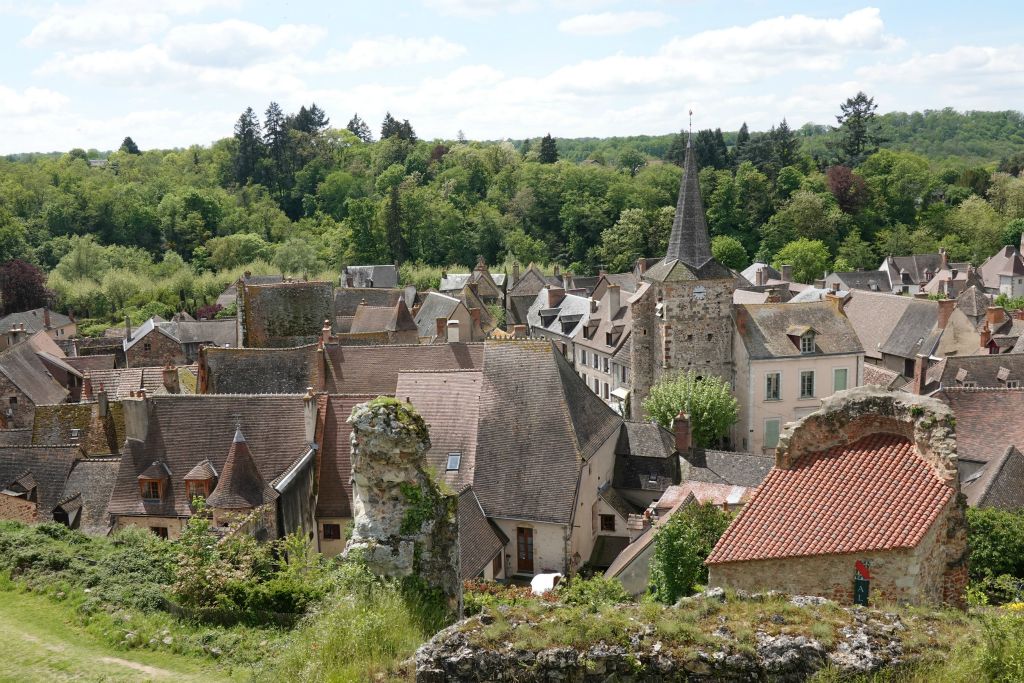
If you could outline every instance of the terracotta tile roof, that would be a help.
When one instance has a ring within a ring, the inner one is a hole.
[[[363,395],[332,395],[327,397],[324,407],[324,424],[319,465],[318,490],[316,513],[317,517],[335,517],[348,518],[352,517],[351,450],[351,426],[346,422],[355,405],[377,398],[377,393]]]
[[[901,379],[901,374],[882,366],[871,363],[865,363],[863,367],[863,385],[876,385],[881,386],[887,389],[892,389]]]
[[[1003,455],[985,465],[982,469],[962,482],[962,491],[966,495],[968,505],[975,507],[994,507],[1009,510],[1018,510],[1024,508],[1024,456],[1014,445],[1007,447]]]
[[[666,511],[674,510],[691,496],[699,503],[712,503],[719,506],[725,505],[734,506],[741,505],[747,502],[755,489],[750,487],[703,482],[688,481],[681,484],[669,487],[654,505],[655,509],[659,515],[664,515]]]
[[[774,468],[748,504],[726,531],[707,560],[708,564],[915,547],[955,493],[917,452],[916,447],[906,439],[892,434],[872,434],[852,443],[802,457],[789,469]]]
[[[495,557],[502,552],[509,539],[500,529],[487,519],[471,486],[465,486],[458,496],[458,528],[460,552],[460,571],[462,579],[469,579],[478,576]]]
[[[72,357],[67,357],[63,360],[83,374],[88,371],[109,370],[115,368],[116,355],[112,354],[100,354],[96,355],[92,355]]]
[[[163,367],[141,367],[139,368],[123,368],[89,371],[90,378],[94,394],[100,391],[101,385],[111,401],[127,398],[133,393],[145,388],[146,393],[151,396],[169,394],[163,382]],[[187,393],[187,385],[179,381],[179,386],[181,393]]]
[[[944,388],[934,395],[949,405],[956,419],[957,449],[959,460],[987,463],[1001,456],[1010,444],[1024,451],[1024,420],[1019,416],[1024,415],[1024,389],[978,389]]]
[[[350,333],[414,331],[418,328],[402,298],[393,306],[372,306],[360,304],[357,309],[349,327]]]
[[[211,508],[234,509],[251,509],[270,503],[278,498],[278,493],[270,487],[259,471],[240,427],[236,431],[216,485],[206,501]]]
[[[248,434],[250,452],[262,479],[270,483],[283,474],[309,450],[306,437],[304,400],[302,396],[247,396],[242,399],[231,395],[168,395],[149,398],[148,430],[145,441],[127,437],[109,511],[116,515],[156,515],[174,517],[191,515],[190,502],[187,498],[184,477],[196,465],[208,459],[222,475],[237,424]],[[169,472],[169,480],[163,499],[158,502],[142,502],[137,477],[155,462],[163,463]]]

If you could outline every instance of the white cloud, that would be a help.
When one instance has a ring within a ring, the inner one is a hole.
[[[231,19],[222,22],[206,24],[188,24],[173,27],[164,38],[163,47],[171,58],[190,64],[218,66],[242,66],[257,62],[271,61],[283,54],[293,54],[311,49],[326,36],[326,30],[318,26],[286,24],[270,29],[251,22]]]
[[[583,14],[561,21],[558,26],[560,31],[571,34],[599,36],[623,34],[645,28],[656,28],[664,26],[674,20],[671,16],[661,12],[649,11],[627,11],[625,12],[605,12],[597,14]]]
[[[152,43],[133,50],[111,50],[97,51],[74,55],[59,53],[36,70],[38,74],[69,74],[80,80],[93,81],[118,86],[133,86],[163,84],[181,77],[185,74],[185,69],[180,65],[173,62],[162,48]]]
[[[57,92],[48,89],[31,87],[19,91],[0,85],[0,115],[13,117],[28,116],[51,113],[63,109],[68,102],[68,98]]]
[[[145,42],[153,36],[166,29],[170,22],[165,14],[150,12],[134,12],[128,13],[85,11],[56,12],[41,20],[22,41],[27,47],[39,47],[52,46],[70,48],[108,44]]]
[[[537,2],[533,0],[423,0],[426,6],[442,14],[467,17],[479,17],[497,14],[501,12],[520,13],[533,10],[537,7]]]
[[[402,65],[411,65],[452,60],[464,54],[467,49],[462,45],[454,43],[437,36],[426,38],[404,38],[385,36],[385,37],[357,40],[344,52],[331,52],[325,62],[325,69],[330,70],[356,70],[381,68]]]

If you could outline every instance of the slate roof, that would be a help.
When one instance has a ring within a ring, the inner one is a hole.
[[[117,454],[125,438],[124,417],[121,402],[109,400],[107,418],[100,418],[97,403],[70,403],[36,406],[30,442],[37,445],[60,444],[73,444],[79,447],[84,455],[93,456]],[[78,436],[74,436],[72,430],[78,430]]]
[[[736,305],[734,311],[737,332],[742,340],[751,359],[765,359],[840,354],[859,354],[864,350],[849,320],[832,301],[800,303]],[[793,336],[792,331],[797,326],[815,330],[815,354],[801,354],[799,335]]]
[[[588,564],[596,569],[606,569],[610,567],[618,556],[629,546],[630,542],[629,538],[625,536],[620,536],[598,535],[595,540],[594,546]]]
[[[110,513],[117,515],[191,516],[191,510],[183,478],[198,463],[208,459],[225,478],[225,462],[232,447],[236,424],[249,436],[248,449],[263,481],[272,483],[309,451],[305,431],[304,400],[302,396],[248,396],[241,400],[236,396],[210,395],[166,395],[149,399],[148,432],[145,441],[127,438],[110,504]],[[160,502],[145,502],[141,499],[137,478],[155,462],[163,463],[169,472],[169,483]]]
[[[39,514],[45,519],[49,517],[52,510],[62,498],[66,481],[78,454],[77,447],[65,445],[48,445],[46,446],[10,446],[0,447],[0,490],[6,489],[17,480],[30,476],[35,483]]]
[[[938,305],[936,301],[919,300],[906,296],[870,292],[859,290],[851,292],[850,300],[844,305],[844,310],[862,344],[866,357],[880,359],[882,354],[881,348],[895,332],[904,314],[913,306],[916,312],[907,319],[920,322],[923,317],[927,329],[900,330],[895,337],[906,337],[909,333],[914,341],[930,334],[938,317]],[[927,309],[933,313],[923,314]],[[931,325],[926,324],[931,318]]]
[[[863,366],[863,385],[876,385],[881,386],[887,389],[893,389],[905,382],[900,374],[885,367],[871,363],[865,363]]]
[[[503,532],[487,519],[471,486],[466,486],[460,492],[458,498],[458,527],[460,554],[460,579],[470,579],[480,575],[495,556],[502,552],[509,539]]]
[[[893,285],[887,271],[867,270],[869,271],[855,271],[831,273],[828,279],[834,279],[841,283],[842,287],[848,290],[862,290],[888,293],[893,291]]]
[[[829,289],[809,286],[794,295],[785,303],[792,303],[790,304],[824,301],[827,295],[832,294],[844,300],[849,295],[849,291],[841,289],[834,293]]]
[[[354,407],[359,404],[376,398],[378,393],[359,395],[332,395],[323,399],[324,423],[319,463],[318,492],[316,511],[316,517],[352,518],[351,451],[351,426],[347,421]]]
[[[976,323],[985,317],[988,306],[992,305],[992,299],[975,286],[969,286],[956,298],[956,308],[960,310],[974,322]]]
[[[92,355],[72,357],[65,357],[64,360],[70,365],[83,374],[88,371],[107,370],[114,369],[117,357],[113,354],[99,354],[97,355]]]
[[[757,455],[749,453],[724,451],[705,449],[694,449],[692,453],[683,454],[680,459],[682,482],[702,482],[753,487],[758,487],[774,466],[774,456]]]
[[[42,307],[28,311],[11,313],[0,318],[0,332],[5,332],[19,325],[24,324],[26,332],[33,334],[44,329],[45,312]],[[50,317],[50,329],[66,326],[73,322],[69,317],[51,309],[49,313]]]
[[[762,304],[766,302],[769,295],[765,292],[754,291],[742,289],[736,289],[733,293],[733,304]]]
[[[699,269],[712,259],[710,241],[699,184],[699,174],[695,156],[688,138],[685,156],[683,175],[680,186],[675,214],[665,260],[678,260],[693,269]]]
[[[154,318],[150,318],[132,332],[132,336],[130,340],[126,338],[122,340],[122,346],[124,351],[128,351],[151,333],[157,333],[162,334],[167,337],[175,343],[180,344],[180,340],[170,331],[165,321],[159,321]]]
[[[0,430],[0,447],[7,446],[28,445],[32,443],[32,428],[17,428],[15,429],[4,429]]]
[[[589,319],[590,313],[591,300],[587,297],[576,294],[567,293],[554,309],[549,307],[549,292],[546,288],[538,293],[534,301],[530,306],[527,315],[527,324],[534,330],[542,330],[562,337],[571,338],[576,336]]]
[[[680,480],[679,461],[676,455],[673,434],[656,424],[639,422],[625,422],[619,433],[615,451],[616,455],[614,468],[613,483],[616,488],[638,490],[663,491]]]
[[[383,265],[369,265],[347,266],[343,269],[342,282],[347,282],[348,277],[353,277],[353,288],[395,288],[398,283],[398,268],[392,264]]]
[[[220,470],[220,475],[216,485],[206,501],[211,508],[234,509],[251,509],[270,503],[278,498],[278,493],[268,485],[258,468],[240,427],[237,427],[225,461]],[[195,468],[185,475],[190,476]]]
[[[194,321],[186,321],[165,323],[160,325],[182,344],[188,344],[197,343],[210,344],[220,347],[238,347],[237,332],[237,321],[233,318],[221,319]]]
[[[399,288],[382,289],[377,287],[371,288],[353,288],[341,287],[335,289],[334,295],[335,307],[335,315],[339,317],[350,317],[354,316],[359,305],[364,302],[368,306],[392,307],[400,300],[406,297],[405,289]],[[411,306],[413,302],[406,299],[406,305]]]
[[[980,276],[970,263],[959,263],[957,264],[949,264],[948,268],[940,270],[929,282],[924,285],[924,291],[930,294],[944,293],[948,297],[956,297],[966,288],[972,286],[981,287],[985,286]]]
[[[780,272],[768,264],[761,262],[754,262],[739,274],[752,285],[756,283],[757,279],[757,272],[761,270],[765,271],[765,276],[764,281],[766,282],[771,279],[781,280],[782,277]]]
[[[208,347],[202,350],[200,360],[206,374],[206,393],[217,394],[303,394],[309,386],[317,385],[318,360],[316,344],[291,348],[229,349]],[[94,378],[93,385],[95,391],[98,386]]]
[[[392,332],[412,331],[417,329],[417,325],[405,304],[404,300],[400,298],[396,304],[388,307],[378,307],[361,304],[354,314],[349,330],[352,333]]]
[[[131,393],[144,389],[148,395],[158,395],[169,394],[163,382],[163,367],[141,367],[139,368],[120,368],[96,371],[90,371],[89,374],[94,394],[100,391],[101,386],[111,400],[118,400],[129,397]],[[179,376],[180,393],[189,393],[188,382],[182,380],[182,372],[189,372],[183,365],[176,369]]]
[[[943,330],[937,327],[938,319],[938,307],[937,302],[921,300],[913,300],[900,317],[895,327],[880,348],[881,353],[906,358],[915,358],[917,354],[933,355],[941,337]]]
[[[1008,510],[1018,510],[1024,507],[1024,456],[1017,447],[1009,445],[1001,456],[985,465],[982,469],[962,482],[962,490],[966,497],[968,505],[975,507],[992,507]]]
[[[950,405],[956,419],[957,446],[958,458],[962,461],[985,463],[995,460],[1004,453],[1007,446],[1012,445],[1024,451],[1024,421],[1020,417],[1024,412],[1024,389],[964,389],[947,387],[940,390],[935,396]]]
[[[59,403],[63,402],[69,394],[68,390],[56,381],[44,365],[31,343],[31,338],[7,348],[0,353],[0,372],[5,376],[36,405]],[[45,335],[44,331],[35,333]]]
[[[330,365],[327,378],[327,392],[333,394],[382,394],[393,395],[397,385],[399,373],[403,371],[425,371],[475,369],[483,366],[483,343],[446,343],[425,345],[327,346],[327,354]]]
[[[921,285],[926,283],[930,278],[925,276],[930,273],[934,276],[942,267],[942,254],[937,253],[919,254],[904,256],[889,256],[883,262],[881,269],[886,270],[892,279],[902,281],[901,272],[906,274],[907,284]]]
[[[932,466],[923,459],[910,441],[892,434],[871,434],[855,442],[804,456],[789,469],[774,468],[718,542],[706,564],[899,549],[916,547],[955,494],[955,490],[941,480]]]
[[[436,319],[441,318],[449,319],[460,306],[465,306],[459,299],[437,292],[429,292],[424,299],[416,315],[415,320],[419,336],[432,339],[437,336]],[[468,334],[468,330],[462,333]]]
[[[977,388],[1006,388],[1006,381],[1018,381],[1024,387],[1024,356],[1015,354],[986,354],[973,356],[950,356],[945,359],[939,380],[942,387],[954,387],[963,386],[965,382],[973,382]]]
[[[120,464],[120,458],[91,458],[75,461],[63,489],[62,501],[77,497],[80,508],[79,529],[85,533],[95,535],[107,535],[112,527],[111,519],[107,509]]]
[[[1018,249],[1014,246],[1007,245],[986,260],[979,268],[979,274],[986,288],[998,290],[1000,286],[1000,276],[1012,276],[1019,277],[1024,276],[1024,262]]]
[[[628,520],[630,515],[642,512],[642,508],[623,497],[616,489],[611,486],[608,481],[598,489],[598,496],[624,520]]]

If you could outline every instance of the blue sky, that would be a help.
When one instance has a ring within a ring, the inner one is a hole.
[[[275,99],[288,111],[315,100],[340,128],[357,111],[376,130],[386,110],[411,121],[421,137],[454,137],[460,129],[473,140],[551,134],[566,137],[669,133],[686,125],[686,111],[694,109],[694,126],[763,129],[786,117],[790,124],[831,123],[841,101],[861,88],[875,97],[881,111],[953,107],[960,109],[1024,109],[1024,7],[1020,3],[796,2],[685,0],[397,0],[391,2],[211,0],[77,0],[55,3],[28,0],[0,0],[0,153],[117,147],[126,134],[144,148],[205,144],[229,134],[234,121],[247,105],[261,112]]]

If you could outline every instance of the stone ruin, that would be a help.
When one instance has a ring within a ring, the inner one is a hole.
[[[457,520],[457,495],[442,490],[425,468],[425,453],[430,447],[429,433],[423,418],[408,404],[392,398],[381,397],[355,406],[348,420],[351,426],[354,529],[345,549],[346,556],[354,550],[361,551],[370,570],[379,575],[398,578],[417,576],[430,588],[439,589],[447,599],[450,608],[461,614],[462,587],[460,577]]]

